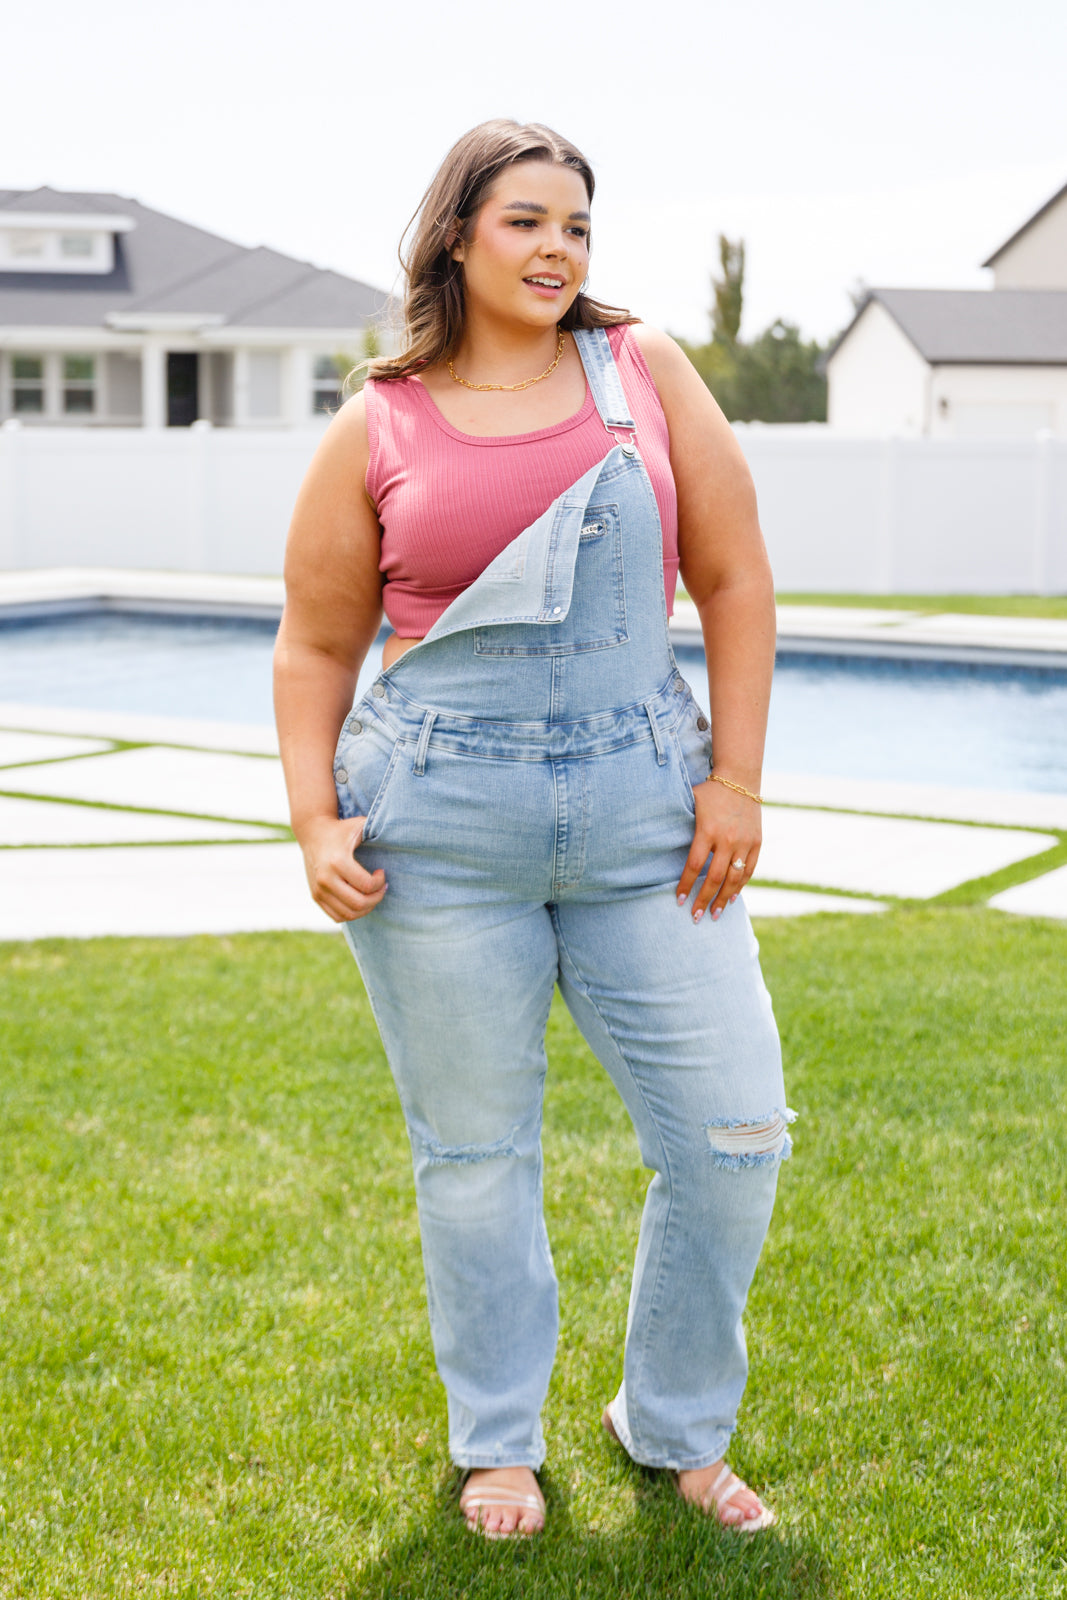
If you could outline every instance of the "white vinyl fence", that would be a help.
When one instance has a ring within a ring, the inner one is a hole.
[[[1067,593],[1067,441],[1040,436],[1031,440],[894,438],[860,439],[835,435],[828,430],[749,425],[736,430],[752,471],[778,589],[784,591],[884,593]]]
[[[1067,442],[1047,438],[1012,440],[849,439],[824,429],[747,425],[736,429],[753,471],[778,589],[789,591],[890,592],[1067,592]],[[67,429],[41,429],[0,426],[0,568],[119,567],[244,574],[278,574],[293,499],[318,437],[301,431]]]

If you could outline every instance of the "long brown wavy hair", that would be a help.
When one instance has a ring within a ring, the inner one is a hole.
[[[462,265],[454,260],[451,253],[458,237],[468,239],[470,227],[496,178],[506,167],[521,162],[542,161],[572,168],[581,176],[591,203],[595,186],[592,169],[580,150],[551,129],[538,123],[523,124],[504,118],[483,122],[461,137],[446,156],[428,188],[401,241],[400,257],[406,285],[403,303],[403,348],[395,357],[375,359],[367,363],[367,376],[380,380],[397,379],[453,356],[460,342],[464,320],[464,282]],[[608,326],[639,321],[627,311],[596,301],[581,290],[559,323],[562,330]],[[404,242],[409,233],[413,236],[405,254]]]

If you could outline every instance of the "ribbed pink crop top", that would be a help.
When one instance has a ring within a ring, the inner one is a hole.
[[[608,452],[611,442],[589,392],[580,411],[559,424],[522,435],[487,437],[466,435],[449,424],[416,377],[364,385],[371,456],[365,486],[375,504],[382,529],[380,569],[384,575],[383,602],[388,623],[403,637],[422,637],[453,600],[478,577],[490,561],[565,490]],[[653,379],[628,325],[616,325],[607,331],[634,422],[639,449],[654,491],[662,527],[667,613],[672,610],[678,570],[676,491],[670,465],[667,426]]]

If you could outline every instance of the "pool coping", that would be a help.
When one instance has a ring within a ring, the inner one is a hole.
[[[955,663],[1067,670],[1067,620],[870,610],[795,605],[777,607],[779,654]],[[100,612],[278,622],[284,603],[284,585],[281,577],[168,572],[110,568],[58,568],[0,572],[0,623],[39,620]],[[703,648],[698,609],[692,601],[679,599],[670,623],[671,640],[682,648]]]
[[[59,568],[0,573],[0,622],[43,619],[104,611],[170,616],[193,616],[270,621],[279,621],[284,603],[284,583],[280,577],[236,576],[199,573],[154,572],[134,569]]]

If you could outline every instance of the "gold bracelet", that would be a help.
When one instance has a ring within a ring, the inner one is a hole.
[[[761,805],[764,803],[762,796],[727,778],[713,772],[709,776],[710,781],[714,781],[724,785],[730,789],[743,795]]]

